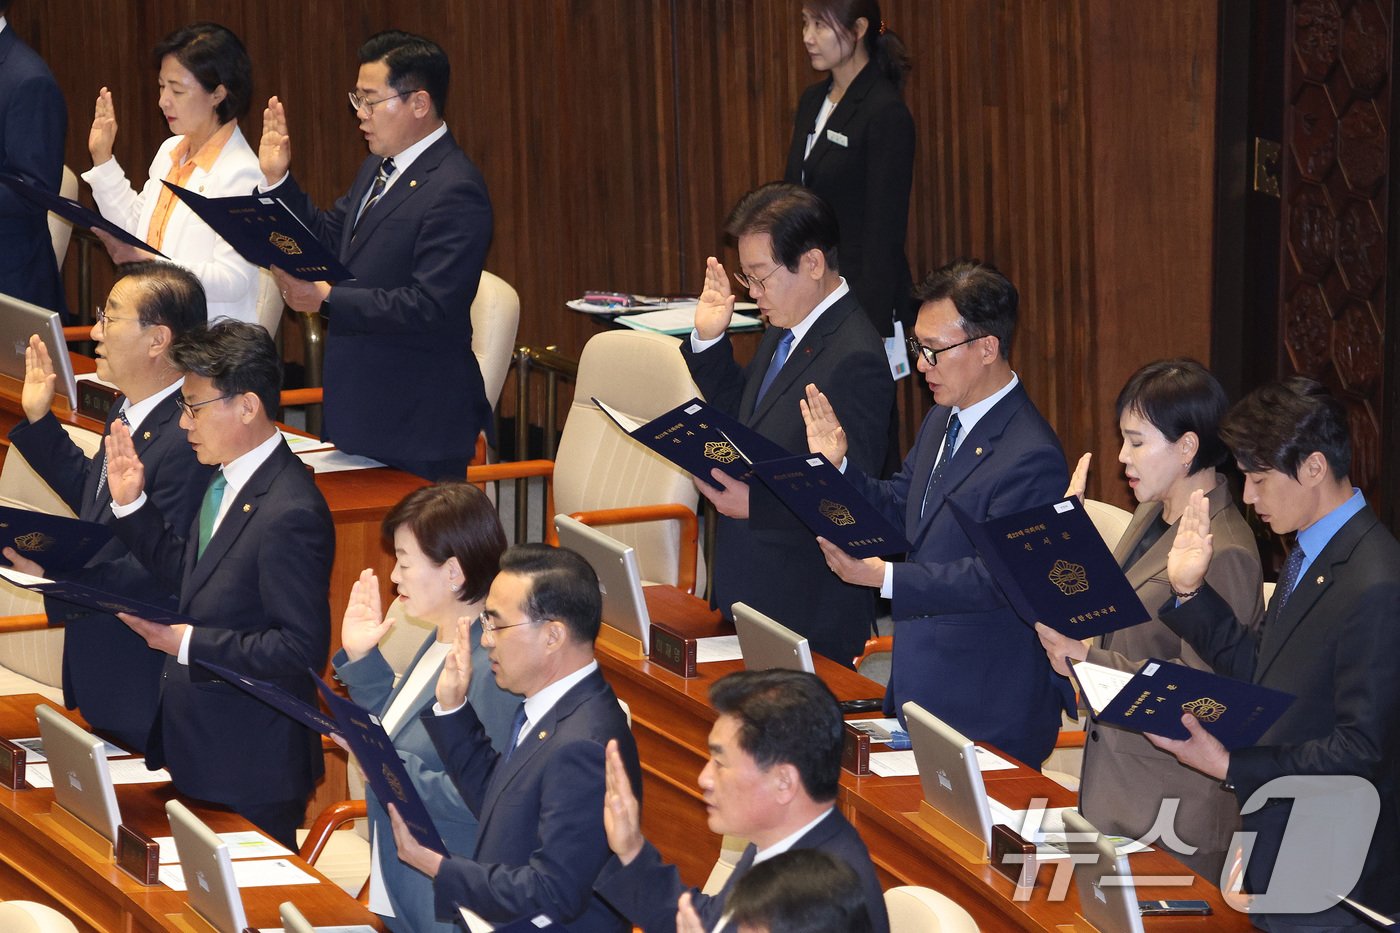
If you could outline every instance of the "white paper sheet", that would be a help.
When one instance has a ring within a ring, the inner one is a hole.
[[[29,738],[10,739],[13,743],[24,747],[27,751],[27,764],[32,765],[47,761],[47,757],[43,752],[42,737],[27,737]],[[110,742],[106,742],[104,750],[108,759],[130,756],[132,752],[120,748]]]
[[[856,728],[869,736],[872,744],[885,744],[891,742],[891,733],[900,728],[897,718],[889,718],[866,718],[845,720],[845,724]]]
[[[636,330],[651,331],[677,336],[687,335],[694,327],[696,306],[693,304],[660,310],[620,316],[616,319],[616,323]],[[729,329],[755,328],[761,325],[760,318],[736,312],[732,316]]]
[[[144,758],[109,760],[113,785],[166,783],[171,780],[169,772],[163,768],[153,771],[147,769]],[[30,786],[37,788],[52,788],[52,779],[48,764],[40,764],[26,768],[25,777]]]
[[[737,635],[725,635],[697,639],[697,664],[725,661],[741,660],[742,656]]]
[[[266,859],[233,862],[233,872],[236,885],[240,888],[311,884],[319,883],[315,877],[305,872],[286,859]],[[159,867],[159,881],[177,892],[187,890],[183,873],[178,863]]]
[[[218,834],[221,840],[228,845],[231,859],[236,860],[243,859],[291,856],[292,852],[259,832],[255,831],[242,831]],[[179,862],[173,836],[153,837],[160,847],[159,860],[160,864],[174,864]]]
[[[1122,671],[1085,661],[1073,662],[1073,669],[1082,690],[1086,702],[1096,714],[1108,705],[1117,694],[1134,676],[1133,672]]]
[[[872,774],[882,777],[912,776],[919,774],[912,749],[883,752],[870,755],[869,760]]]
[[[326,473],[376,468],[385,466],[385,464],[367,457],[349,454],[337,449],[317,451],[300,455],[300,459],[316,473]]]

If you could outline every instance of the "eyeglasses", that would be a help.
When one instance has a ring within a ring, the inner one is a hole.
[[[780,264],[759,280],[742,272],[731,273],[736,280],[745,290],[754,291],[761,295],[766,291],[765,282],[784,267]]]
[[[374,106],[381,103],[397,98],[403,98],[421,89],[413,89],[406,91],[398,92],[376,100],[367,100],[353,91],[348,92],[348,99],[353,111],[358,113],[362,110],[372,116]]]
[[[196,416],[196,410],[213,403],[235,397],[235,394],[228,394],[211,399],[193,404],[188,403],[183,397],[177,396],[176,403],[183,415],[187,415],[193,420]]]
[[[550,620],[544,619],[535,619],[503,625],[496,624],[489,618],[487,613],[483,612],[477,620],[480,624],[484,634],[493,634],[503,630],[526,625],[538,624]]]
[[[98,306],[94,309],[96,323],[104,325],[114,321],[135,321],[144,324],[139,317],[118,317],[110,315],[105,311],[105,306]]]
[[[981,335],[970,337],[960,342],[941,348],[934,348],[923,345],[913,336],[906,338],[909,354],[914,355],[920,355],[930,367],[936,366],[940,354],[983,338],[988,335]]]

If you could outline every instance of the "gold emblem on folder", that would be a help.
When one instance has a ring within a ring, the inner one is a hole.
[[[401,801],[405,799],[403,788],[396,775],[390,769],[386,764],[381,769],[382,775],[397,799]]]
[[[738,453],[729,443],[721,441],[711,441],[704,444],[703,455],[707,458],[723,464],[735,462],[738,458]]]
[[[41,532],[33,532],[17,536],[13,541],[18,551],[33,552],[42,552],[51,548],[56,542],[54,538]]]
[[[1090,587],[1084,567],[1081,565],[1063,560],[1057,560],[1052,567],[1048,575],[1050,582],[1054,585],[1066,596],[1074,595],[1088,591]]]
[[[302,251],[295,239],[282,233],[274,231],[269,237],[269,242],[288,256],[301,255]]]
[[[1218,701],[1208,697],[1204,697],[1182,704],[1181,708],[1185,712],[1191,713],[1198,721],[1205,723],[1213,723],[1219,720],[1228,708]]]
[[[850,510],[844,505],[823,498],[820,503],[819,510],[822,515],[834,524],[840,526],[848,526],[857,523]]]

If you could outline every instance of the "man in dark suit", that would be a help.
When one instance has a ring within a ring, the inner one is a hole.
[[[874,471],[884,462],[893,384],[880,340],[838,272],[838,227],[830,207],[811,191],[792,185],[773,182],[741,198],[726,222],[726,233],[736,239],[741,269],[734,277],[756,301],[769,326],[747,368],[738,366],[727,331],[736,301],[723,266],[710,256],[692,335],[681,346],[692,376],[710,403],[794,454],[806,449],[806,435],[799,406],[805,386],[812,382],[826,393],[844,423],[850,425],[850,456],[860,469]],[[728,617],[735,602],[743,602],[807,636],[813,650],[849,666],[869,635],[874,616],[874,594],[826,574],[822,555],[803,523],[760,484],[737,481],[716,468],[710,483],[696,482],[718,511],[713,603]]]
[[[391,804],[390,809],[399,858],[433,878],[437,917],[449,921],[464,907],[494,924],[542,915],[579,933],[628,930],[627,922],[592,892],[594,881],[609,855],[603,825],[604,747],[615,742],[635,793],[641,794],[640,764],[627,719],[594,658],[593,646],[601,624],[601,596],[594,570],[576,552],[539,545],[520,545],[506,551],[486,600],[480,643],[488,649],[497,686],[524,697],[513,726],[510,750],[500,755],[493,748],[476,712],[466,699],[471,673],[469,628],[464,619],[438,682],[436,705],[422,714],[423,722],[461,796],[480,822],[474,853],[444,857],[417,844]]]
[[[17,176],[28,183],[57,194],[61,185],[67,116],[65,100],[51,72],[43,60],[16,36],[6,17],[11,0],[0,0],[0,174]],[[48,230],[46,212],[6,187],[0,186],[0,292],[49,309],[66,311],[66,304]]]
[[[186,527],[195,515],[212,470],[198,462],[179,424],[178,398],[184,380],[169,355],[172,342],[206,323],[206,299],[199,281],[184,268],[163,261],[122,266],[123,276],[114,284],[92,330],[98,376],[123,392],[108,414],[107,429],[120,419],[132,434],[134,449],[143,466],[151,502],[178,527]],[[45,600],[50,621],[66,626],[62,667],[65,706],[80,710],[89,724],[129,748],[144,750],[159,697],[162,658],[116,617],[57,600]],[[57,380],[45,344],[35,335],[27,349],[22,405],[27,419],[10,430],[10,442],[79,518],[109,526],[114,522],[104,449],[90,460],[50,412]],[[174,610],[178,586],[166,586],[146,570],[118,538],[113,538],[80,570],[64,578]],[[6,549],[5,554],[18,569],[44,576],[43,569]]]
[[[359,76],[351,100],[370,151],[348,194],[329,211],[319,211],[288,174],[291,152],[284,106],[275,96],[268,103],[259,155],[266,182],[356,277],[346,283],[304,282],[274,269],[288,305],[298,311],[325,314],[329,323],[324,363],[325,435],[346,451],[371,457],[432,480],[462,480],[480,431],[488,426],[492,410],[471,345],[470,311],[492,234],[492,209],[482,177],[442,122],[451,69],[445,54],[433,41],[400,32],[383,32],[372,37],[361,47]],[[415,391],[403,392],[404,379],[412,378]]]
[[[1299,377],[1254,391],[1229,412],[1219,431],[1245,475],[1244,500],[1275,533],[1297,535],[1260,629],[1250,629],[1204,579],[1213,553],[1207,502],[1197,492],[1182,519],[1167,565],[1173,594],[1160,619],[1190,643],[1218,673],[1293,694],[1297,697],[1256,746],[1228,751],[1187,713],[1181,719],[1192,736],[1183,742],[1151,737],[1186,765],[1224,782],[1241,804],[1243,831],[1257,834],[1245,868],[1246,889],[1256,895],[1256,925],[1270,931],[1372,929],[1336,902],[1343,893],[1386,914],[1400,908],[1400,818],[1398,814],[1400,689],[1395,660],[1400,657],[1400,546],[1350,482],[1351,444],[1345,407],[1317,382]],[[1267,783],[1289,776],[1357,776],[1376,788],[1380,816],[1370,839],[1344,837],[1334,828],[1345,820],[1312,822],[1299,833],[1290,824],[1303,807],[1284,786],[1258,793]],[[1337,866],[1365,851],[1359,877],[1338,872]]]
[[[708,826],[713,833],[736,835],[750,842],[721,891],[712,897],[690,890],[690,904],[708,931],[725,915],[728,896],[753,867],[790,850],[822,849],[850,866],[859,878],[875,933],[889,933],[881,888],[866,847],[857,832],[834,807],[839,785],[843,736],[842,716],[835,697],[818,677],[802,672],[774,669],[731,673],[710,687],[710,701],[719,715],[709,737],[710,760],[698,780],[708,811]],[[662,862],[658,851],[642,837],[639,805],[629,786],[620,756],[610,746],[605,823],[613,856],[600,877],[596,889],[631,921],[648,933],[675,933],[678,898],[687,891],[675,867]]]
[[[915,292],[921,304],[910,348],[936,401],[900,471],[890,481],[873,480],[859,469],[845,471],[855,486],[893,522],[902,523],[913,550],[906,561],[856,560],[822,538],[818,540],[833,572],[850,583],[879,589],[893,603],[894,649],[885,709],[903,716],[903,705],[911,699],[974,740],[992,744],[1036,769],[1053,749],[1062,709],[1073,710],[1073,693],[1066,679],[1054,674],[1029,622],[1018,617],[948,506],[953,501],[978,522],[1058,500],[1068,484],[1066,465],[1057,437],[1033,405],[1008,362],[1018,307],[1017,289],[992,266],[962,259],[932,273]],[[845,456],[844,419],[814,390],[803,405],[812,447],[839,464]]]
[[[226,321],[186,335],[173,345],[170,358],[184,374],[181,423],[200,462],[220,468],[204,493],[195,522],[176,527],[143,491],[143,464],[135,454],[130,432],[117,422],[106,442],[116,533],[156,577],[180,592],[179,610],[196,622],[165,626],[124,614],[120,618],[165,657],[159,710],[147,752],[148,766],[167,766],[180,793],[232,808],[286,846],[295,847],[295,829],[302,822],[307,796],[324,769],[319,735],[199,666],[204,660],[277,685],[310,704],[318,702],[307,670],[323,668],[329,648],[329,581],[335,541],[330,513],[310,473],[287,447],[270,415],[278,407],[282,366],[271,337],[259,326]]]

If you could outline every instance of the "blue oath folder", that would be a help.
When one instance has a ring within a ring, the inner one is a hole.
[[[169,258],[140,239],[78,202],[33,185],[18,177],[11,175],[0,175],[0,182],[25,199],[49,212],[55,213],[74,226],[105,232],[124,244],[152,253],[164,259]]]
[[[382,804],[394,804],[414,838],[423,846],[445,856],[449,854],[390,739],[376,717],[350,700],[340,697],[313,671],[308,671],[328,709],[329,715],[271,683],[249,677],[208,661],[198,661],[201,666],[320,734],[341,736],[359,762],[366,779]]]
[[[72,581],[57,580],[35,577],[5,568],[0,568],[0,578],[14,585],[39,593],[43,596],[79,605],[107,614],[125,613],[138,616],[160,625],[189,624],[199,624],[192,618],[169,609]]]
[[[111,528],[98,523],[19,508],[0,506],[0,546],[12,547],[21,555],[43,566],[46,573],[74,571],[82,567],[112,538]]]
[[[713,483],[711,469],[719,468],[731,477],[746,482],[756,476],[810,531],[832,542],[856,558],[906,553],[911,547],[900,530],[867,502],[834,466],[820,454],[795,455],[727,415],[696,398],[645,424],[629,417],[594,397],[593,402],[632,438],[699,479]]]

